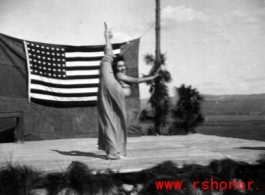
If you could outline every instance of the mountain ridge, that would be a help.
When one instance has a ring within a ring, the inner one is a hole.
[[[256,114],[260,115],[261,114],[265,114],[265,93],[260,93],[262,94],[237,94],[219,95],[203,94],[201,95],[205,98],[202,104],[202,112],[205,114],[252,114],[250,115]],[[140,99],[141,105],[141,109],[143,109],[147,106],[149,98],[142,98],[144,99]],[[170,99],[173,105],[177,102],[177,98],[176,94],[175,96],[171,96]]]

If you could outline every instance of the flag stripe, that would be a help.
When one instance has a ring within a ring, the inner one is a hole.
[[[66,52],[65,54],[66,58],[81,57],[102,57],[104,56],[104,52],[102,51],[100,52]],[[113,50],[113,54],[120,54],[120,49],[115,49],[117,50]]]
[[[72,66],[64,68],[68,71],[75,70],[98,70],[100,66],[99,65],[97,66]]]
[[[99,75],[99,70],[91,70],[83,71],[85,70],[79,71],[80,70],[76,70],[72,71],[67,71],[66,74],[68,76],[75,76],[86,75],[90,75],[88,76],[93,75]]]
[[[84,75],[80,76],[68,76],[67,79],[69,80],[73,79],[71,80],[85,79],[95,79],[99,78],[99,75],[89,75],[85,76]]]
[[[98,56],[100,57],[66,57],[66,61],[68,62],[75,61],[95,61],[100,62],[103,56]]]
[[[98,87],[98,84],[69,84],[71,85],[62,84],[64,85],[60,84],[55,84],[41,81],[37,80],[32,80],[31,83],[34,84],[50,87],[57,88],[73,89],[76,88],[89,88]]]
[[[84,79],[85,80],[89,80],[89,83],[91,78],[91,80],[94,79],[98,79],[99,81],[99,75],[80,75],[82,76],[78,75],[76,76],[69,76],[68,75],[67,80],[79,80],[80,78],[80,80]],[[61,79],[61,81],[64,81],[64,79]],[[36,74],[31,74],[34,75]],[[38,76],[37,74],[36,76]]]
[[[31,89],[31,93],[34,94],[32,93],[38,94],[49,95],[59,97],[82,97],[93,96],[97,96],[97,92],[81,93],[83,94],[78,93],[74,93],[70,94],[66,93],[59,93],[47,91],[36,89]]]
[[[99,83],[99,79],[98,78],[92,79],[86,79],[76,80],[78,79],[74,80],[63,80],[50,78],[44,77],[40,77],[42,76],[32,74],[32,81],[40,81],[48,83],[64,85],[68,85],[83,84],[97,84]]]
[[[94,66],[98,65],[99,66],[101,61],[76,61],[68,62],[67,60],[66,65],[67,67],[74,66]]]
[[[32,84],[32,88],[39,90],[51,92],[60,93],[64,93],[68,94],[73,93],[89,93],[93,92],[94,93],[98,91],[98,88],[97,87],[91,88],[72,88],[70,91],[69,88],[57,88],[49,87],[38,84]]]
[[[45,100],[61,101],[70,101],[68,102],[75,101],[93,101],[97,100],[97,96],[83,97],[70,97],[72,98],[66,97],[58,97],[50,95],[40,94],[32,94],[31,98],[33,98]]]
[[[98,46],[69,46],[65,49],[67,53],[68,52],[92,52],[90,53],[94,52],[97,52],[104,51],[105,45],[100,45]],[[121,45],[122,44],[112,44],[113,51],[114,50],[119,49]]]

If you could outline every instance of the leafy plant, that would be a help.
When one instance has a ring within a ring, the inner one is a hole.
[[[43,174],[38,171],[37,171],[30,167],[19,165],[15,166],[11,163],[7,163],[6,167],[0,169],[0,194],[3,195],[18,195],[31,194],[31,191],[37,188],[37,184],[42,180],[42,176]]]
[[[180,87],[175,89],[178,96],[178,98],[175,109],[173,109],[173,115],[175,120],[174,125],[170,130],[170,134],[181,134],[196,133],[195,128],[204,122],[204,118],[201,112],[201,103],[203,100],[203,98],[195,88],[194,89],[190,86],[186,87],[184,84]]]
[[[165,69],[160,68],[165,65],[165,55],[161,53],[161,60],[160,64],[157,65],[155,61],[155,57],[151,54],[147,54],[144,58],[147,65],[152,65],[152,67],[149,75],[154,75],[157,70],[160,69],[159,74],[160,76],[155,79],[155,80],[151,82],[147,82],[148,85],[151,85],[150,90],[151,96],[149,100],[150,103],[153,109],[154,115],[154,121],[155,133],[160,135],[161,133],[161,129],[165,127],[167,123],[167,117],[170,110],[170,103],[168,91],[168,88],[166,84],[167,83],[171,82],[171,74]]]

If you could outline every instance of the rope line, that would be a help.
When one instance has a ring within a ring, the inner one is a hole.
[[[153,27],[156,23],[153,23],[140,37],[141,38]]]

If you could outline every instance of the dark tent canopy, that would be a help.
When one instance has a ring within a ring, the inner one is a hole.
[[[33,140],[65,138],[76,138],[97,137],[97,108],[87,106],[75,107],[71,106],[67,107],[57,107],[30,102],[28,100],[28,76],[25,51],[24,47],[23,40],[0,34],[0,112],[23,111],[24,119],[24,123],[23,127],[24,131],[23,136],[24,140]],[[138,76],[138,59],[139,39],[136,39],[123,46],[121,54],[124,55],[128,68],[128,74],[132,76]],[[127,116],[128,124],[132,124],[138,114],[140,109],[139,94],[139,89],[138,85],[133,85],[132,90],[132,95],[126,101]],[[8,130],[4,134],[10,136],[10,129],[16,125],[15,119],[0,118],[0,136],[3,135],[3,131]]]

